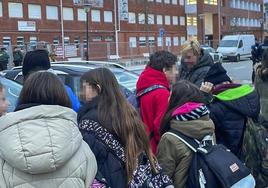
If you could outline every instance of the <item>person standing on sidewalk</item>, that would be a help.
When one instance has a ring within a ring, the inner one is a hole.
[[[23,60],[23,55],[20,48],[19,47],[15,47],[13,53],[13,58],[14,66],[16,67],[17,66],[21,66],[21,64]]]
[[[176,67],[177,57],[171,53],[167,51],[158,51],[150,56],[150,60],[145,69],[141,74],[137,82],[136,88],[137,94],[151,87],[155,86],[159,87],[160,86],[162,87],[149,92],[139,98],[140,104],[141,117],[146,126],[147,134],[149,136],[152,149],[155,154],[156,152],[158,143],[160,139],[159,128],[162,117],[166,109],[168,104],[168,100],[170,93],[170,85],[176,83],[177,65]]]
[[[199,42],[195,40],[193,40],[185,43],[182,47],[182,52],[181,64],[179,68],[179,79],[182,80],[187,80],[193,83],[199,87],[200,87],[202,82],[203,82],[204,78],[212,65],[214,64],[212,57],[208,53],[204,53],[204,52],[201,48]]]
[[[1,48],[0,53],[0,71],[6,70],[7,68],[8,62],[10,57],[6,51],[6,48],[2,47],[4,48]]]

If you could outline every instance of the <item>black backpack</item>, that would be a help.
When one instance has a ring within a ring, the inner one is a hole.
[[[136,93],[131,94],[128,98],[128,102],[134,107],[139,114],[140,114],[140,98],[144,95],[148,93],[157,89],[167,89],[166,87],[158,84],[154,85],[153,85],[135,94]]]
[[[200,142],[183,134],[178,131],[172,129],[166,134],[171,134],[176,137],[189,147],[194,153],[191,165],[188,174],[187,187],[192,188],[242,188],[251,188],[255,187],[255,181],[248,168],[232,153],[224,146],[220,144],[214,146],[211,135],[209,139],[206,137]]]

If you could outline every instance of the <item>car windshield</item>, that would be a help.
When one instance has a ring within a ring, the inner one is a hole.
[[[238,42],[238,40],[224,40],[220,41],[219,47],[236,47]]]
[[[1,78],[0,81],[2,85],[3,85],[5,89],[6,95],[7,100],[9,101],[8,112],[10,112],[14,111],[15,107],[16,107],[18,98],[21,90],[23,86],[13,81],[3,78]]]
[[[121,71],[115,72],[115,71],[113,72],[118,81],[120,85],[128,89],[133,92],[136,88],[136,84],[138,79],[138,76],[125,71]]]
[[[136,83],[138,79],[138,76],[134,74],[130,73],[126,71],[116,71],[112,69],[111,71],[112,71],[120,85],[120,87],[126,97],[128,97],[131,93],[135,91],[136,87]],[[68,83],[66,84],[74,87],[72,88],[74,92],[77,96],[80,96],[80,77],[82,76],[74,76],[73,78],[68,81],[74,83]]]

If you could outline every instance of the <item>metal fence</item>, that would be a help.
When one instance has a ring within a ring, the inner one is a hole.
[[[181,46],[179,45],[173,46],[175,45],[168,45],[165,43],[160,44],[156,41],[152,42],[147,41],[143,43],[139,43],[138,40],[135,44],[127,42],[120,42],[118,45],[118,53],[115,42],[89,42],[89,47],[88,52],[90,60],[104,60],[122,62],[147,62],[149,55],[157,51],[162,50],[166,50],[171,52],[175,54],[175,55],[179,55]],[[86,55],[87,50],[86,47],[86,43],[73,43],[65,44],[65,48],[60,44],[52,44],[43,42],[42,45],[48,50],[49,54],[52,59],[61,60],[67,60],[73,58],[84,60]],[[28,51],[35,50],[33,49],[39,48],[37,43],[27,43],[19,46],[24,54]],[[16,45],[8,45],[4,47],[6,47],[7,51],[10,56],[9,60],[11,65],[13,64],[13,59],[12,54],[14,47],[19,47]],[[4,45],[0,45],[0,47]]]

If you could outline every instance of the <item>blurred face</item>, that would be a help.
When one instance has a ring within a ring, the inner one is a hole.
[[[176,76],[178,73],[176,64],[174,65],[169,69],[164,68],[163,71],[165,74],[169,82],[172,84],[176,83]]]
[[[6,113],[9,103],[6,98],[5,95],[5,90],[3,89],[1,90],[0,91],[0,116],[4,115]]]
[[[91,101],[92,99],[98,95],[98,94],[97,90],[92,87],[91,85],[84,81],[82,86],[82,90],[81,95],[83,96],[81,96],[83,100],[87,101]]]
[[[193,67],[196,63],[197,64],[198,57],[195,55],[194,54],[192,51],[187,52],[186,54],[184,54],[182,58],[183,58],[184,62],[187,66],[189,68]]]

